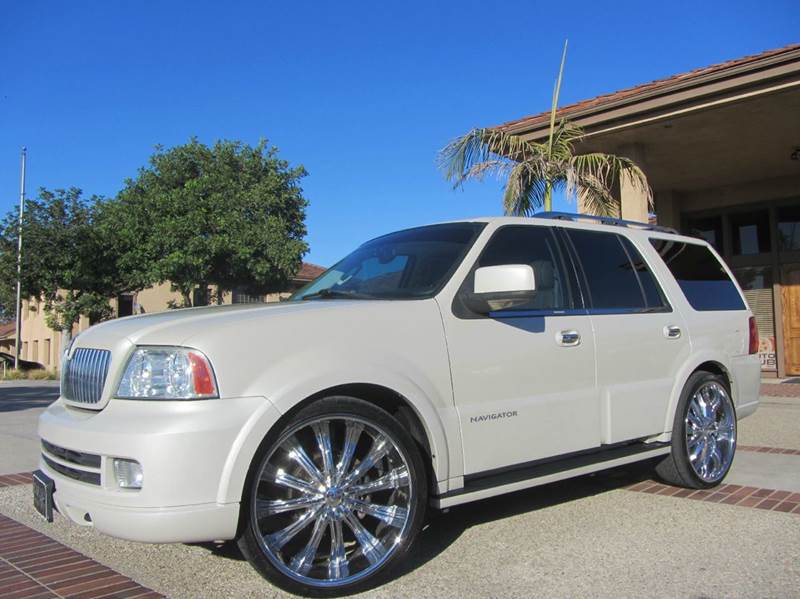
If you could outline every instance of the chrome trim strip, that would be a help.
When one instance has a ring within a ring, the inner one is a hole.
[[[64,367],[64,382],[62,390],[62,394],[67,400],[85,404],[98,404],[101,399],[111,360],[111,353],[107,350],[88,348],[76,348]]]

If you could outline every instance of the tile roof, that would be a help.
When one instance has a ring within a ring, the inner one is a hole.
[[[627,99],[632,99],[641,94],[668,88],[676,84],[689,82],[707,75],[720,72],[768,58],[795,51],[800,49],[800,44],[792,44],[784,47],[719,63],[621,90],[561,107],[557,113],[559,117],[565,117],[577,112]],[[503,130],[513,130],[530,128],[547,123],[551,112],[547,111],[538,114],[525,117],[497,125],[495,128]]]
[[[16,330],[16,324],[13,320],[11,322],[0,324],[0,339],[10,338],[14,338]]]
[[[303,262],[300,269],[295,276],[294,279],[308,281],[312,280],[327,270],[326,268],[310,263]]]

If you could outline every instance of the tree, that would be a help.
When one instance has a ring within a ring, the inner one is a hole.
[[[564,190],[570,199],[579,199],[587,210],[595,214],[619,217],[620,209],[619,202],[612,193],[613,185],[625,176],[633,186],[645,191],[650,205],[652,205],[652,193],[644,173],[634,162],[624,157],[598,152],[575,154],[575,146],[585,137],[582,128],[565,119],[557,120],[557,107],[567,47],[565,42],[558,78],[554,89],[548,140],[542,143],[525,140],[498,128],[475,128],[450,143],[439,152],[439,164],[445,175],[457,188],[470,179],[480,180],[490,173],[506,179],[503,201],[504,212],[508,215],[529,215],[541,208],[551,211],[553,190]]]
[[[302,166],[291,168],[287,162],[278,158],[278,150],[262,140],[255,148],[237,141],[220,141],[209,147],[192,138],[189,143],[166,150],[159,147],[135,179],[128,180],[116,200],[105,207],[101,225],[113,239],[121,270],[137,289],[169,281],[182,298],[182,306],[193,306],[193,289],[216,285],[216,300],[220,302],[223,291],[241,287],[252,293],[261,293],[284,286],[300,266],[308,247],[304,240],[306,200],[298,181],[307,174]]]
[[[74,188],[51,191],[41,188],[37,199],[26,199],[22,225],[23,243],[21,275],[22,297],[41,299],[47,325],[69,337],[73,327],[83,314],[93,321],[103,320],[113,315],[108,300],[122,290],[113,257],[106,242],[95,225],[98,212],[103,203],[102,198],[95,197],[85,200],[80,189]],[[7,215],[0,227],[0,276],[5,281],[16,281],[18,211],[14,210]]]

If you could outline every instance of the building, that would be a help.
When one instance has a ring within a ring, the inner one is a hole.
[[[631,157],[644,171],[654,191],[656,222],[708,240],[724,257],[738,279],[757,318],[761,342],[760,352],[764,374],[800,375],[800,43],[677,75],[562,107],[557,113],[581,126],[587,133],[576,152],[601,151]],[[537,142],[547,138],[549,111],[499,125],[504,130]],[[618,189],[623,219],[646,221],[649,215],[644,193],[622,181]]]
[[[42,308],[43,303],[34,298],[23,300],[20,355],[22,359],[38,363],[50,370],[59,369],[61,358],[61,332],[52,330],[47,326]],[[121,295],[110,301],[116,317],[126,316],[163,311],[169,309],[171,302],[180,303],[181,298],[180,294],[171,290],[168,282],[134,293]],[[287,289],[261,296],[250,295],[236,291],[223,293],[222,304],[239,303],[258,303],[278,301],[310,282],[326,270],[322,267],[308,263],[303,263],[300,269],[292,279]],[[14,354],[15,324],[10,322],[10,326],[0,327],[0,350]],[[208,303],[211,289],[195,289],[193,304],[198,305]],[[81,317],[80,322],[73,328],[73,334],[79,333],[93,324],[85,317]]]

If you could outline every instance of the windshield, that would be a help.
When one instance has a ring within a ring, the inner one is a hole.
[[[320,299],[415,299],[432,296],[445,284],[483,227],[484,223],[454,223],[415,228],[382,236],[364,244],[309,284],[290,297],[291,301]]]

